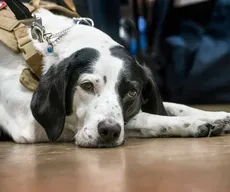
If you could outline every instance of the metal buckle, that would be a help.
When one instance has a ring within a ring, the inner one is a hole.
[[[31,35],[34,40],[38,40],[40,43],[44,42],[45,29],[42,24],[42,19],[40,18],[38,18],[34,16],[34,21],[32,22],[31,29]]]

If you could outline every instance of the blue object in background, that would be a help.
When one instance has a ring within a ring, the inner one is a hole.
[[[147,25],[145,20],[143,16],[140,16],[138,19],[138,28],[139,32],[143,34],[146,33],[146,27]]]
[[[132,37],[130,41],[130,49],[129,50],[132,56],[136,56],[137,54],[137,42],[135,37]]]
[[[147,47],[147,39],[146,32],[147,24],[144,18],[145,17],[140,16],[138,19],[138,28],[140,36],[139,35],[140,41],[140,47],[141,53],[142,55],[146,55]]]

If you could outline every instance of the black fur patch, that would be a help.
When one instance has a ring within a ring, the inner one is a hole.
[[[141,109],[146,112],[156,114],[166,115],[166,113],[158,90],[152,78],[146,72],[144,67],[137,63],[135,59],[129,54],[127,50],[120,46],[115,46],[110,49],[112,56],[122,59],[124,66],[123,70],[120,73],[120,78],[117,84],[117,90],[122,108],[125,121],[128,121],[132,117],[138,113]],[[137,96],[134,98],[126,97],[128,92],[132,89],[135,89],[137,92]]]
[[[142,86],[144,82],[143,74],[141,72],[141,67],[137,64],[135,60],[124,48],[119,46],[114,47],[110,49],[112,55],[119,58],[123,60],[124,64],[124,69],[120,72],[119,76],[120,76],[119,82],[117,84],[117,90],[119,97],[120,103],[123,110],[123,112],[124,120],[127,121],[133,116],[137,114],[141,107],[141,98],[140,91]],[[133,88],[137,90],[139,92],[138,93],[137,97],[133,99],[129,97],[127,97],[127,93]]]
[[[103,76],[104,84],[108,83],[107,82],[107,77],[105,76]]]
[[[164,127],[163,127],[159,130],[163,133],[167,132],[167,129]]]
[[[188,128],[191,124],[189,123],[185,123],[184,126],[184,128]]]

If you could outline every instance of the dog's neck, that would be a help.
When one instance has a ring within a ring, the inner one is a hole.
[[[40,43],[36,40],[31,39],[36,49],[42,53],[44,57],[43,58],[43,74],[46,73],[50,66],[54,65],[58,63],[64,59],[68,57],[73,53],[83,48],[87,47],[94,48],[103,52],[109,51],[109,48],[113,46],[119,44],[106,34],[99,30],[94,27],[83,25],[74,25],[62,39],[54,47],[54,53],[48,53],[47,50],[48,45],[47,42]],[[55,15],[48,11],[43,9],[39,9],[36,15],[41,18],[47,33],[57,33],[73,25],[73,20],[69,18],[62,16]]]

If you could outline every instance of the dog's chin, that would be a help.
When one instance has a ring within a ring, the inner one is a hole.
[[[125,140],[124,140],[117,142],[106,143],[99,141],[91,142],[93,141],[89,142],[85,141],[86,142],[78,142],[76,139],[75,144],[78,146],[82,148],[115,148],[120,146],[124,144],[125,142]]]
[[[113,148],[118,147],[124,144],[125,142],[124,138],[122,134],[120,136],[116,141],[110,142],[106,142],[102,140],[98,134],[94,133],[94,135],[91,131],[90,135],[84,128],[80,130],[79,130],[75,136],[74,138],[75,142],[76,145],[83,148]]]

